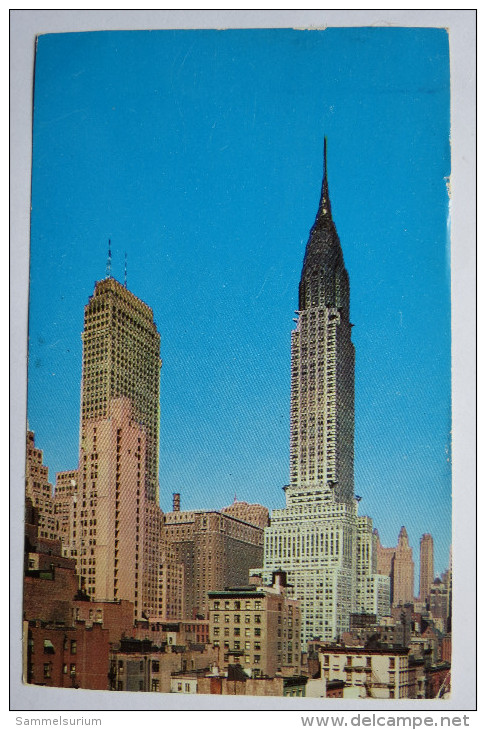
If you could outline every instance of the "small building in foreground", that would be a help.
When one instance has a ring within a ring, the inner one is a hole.
[[[409,650],[403,647],[385,648],[346,647],[338,645],[323,645],[316,647],[321,667],[321,675],[325,678],[327,686],[337,680],[344,682],[343,697],[385,699],[393,699],[416,698],[416,679],[411,680],[409,668]]]
[[[298,676],[301,672],[300,635],[301,624],[300,601],[287,597],[287,584],[285,571],[274,571],[272,586],[254,585],[209,592],[209,621],[210,643],[220,650],[220,666],[225,669],[231,664],[240,664],[247,675],[254,677],[262,676],[273,677],[280,673],[285,677]]]

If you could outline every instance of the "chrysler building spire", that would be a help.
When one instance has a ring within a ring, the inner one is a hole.
[[[304,310],[316,306],[337,307],[348,319],[349,315],[349,277],[346,271],[340,242],[332,216],[327,171],[327,144],[325,139],[324,146],[324,166],[320,200],[315,221],[311,229],[305,253],[299,290],[299,310]]]
[[[325,141],[324,150],[324,172],[318,211],[308,239],[299,287],[299,320],[292,336],[291,437],[291,486],[332,489],[338,501],[352,502],[353,498],[354,422],[354,348],[351,341],[351,326],[349,322],[349,277],[345,266],[340,241],[332,218],[329,198],[327,172],[327,146]]]
[[[323,170],[323,178],[321,190],[321,195],[318,212],[316,218],[316,224],[320,223],[322,225],[329,221],[332,222],[331,206],[329,197],[327,173],[327,139],[325,136],[324,141]]]

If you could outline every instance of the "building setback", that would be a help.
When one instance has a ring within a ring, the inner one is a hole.
[[[268,581],[273,571],[281,569],[287,572],[293,596],[301,600],[303,619],[301,637],[303,650],[312,637],[334,642],[349,625],[349,615],[356,610],[357,584],[372,574],[372,556],[362,553],[367,565],[360,565],[362,554],[357,548],[357,501],[354,496],[354,383],[355,354],[351,338],[352,326],[349,319],[350,287],[340,242],[332,216],[329,197],[325,144],[324,151],[324,173],[317,215],[308,239],[299,288],[299,307],[291,344],[290,484],[286,489],[286,508],[272,511],[270,527],[265,529],[265,551],[264,576]]]

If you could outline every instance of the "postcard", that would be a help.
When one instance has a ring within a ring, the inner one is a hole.
[[[295,698],[332,711],[351,703],[367,712],[377,701],[392,709],[399,700],[448,702],[454,695],[454,544],[452,533],[451,278],[451,76],[449,32],[445,27],[328,27],[324,29],[261,28],[128,30],[44,33],[36,37],[33,107],[28,366],[23,593],[23,682],[28,685],[131,699],[143,693],[155,710],[174,695],[185,708],[196,700]]]

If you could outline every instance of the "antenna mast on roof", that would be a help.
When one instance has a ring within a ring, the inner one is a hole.
[[[125,250],[125,260],[124,279],[124,287],[127,288],[127,253]]]
[[[108,255],[106,269],[106,276],[107,278],[111,278],[111,260],[112,256],[111,251],[111,239],[109,239],[108,251]]]

